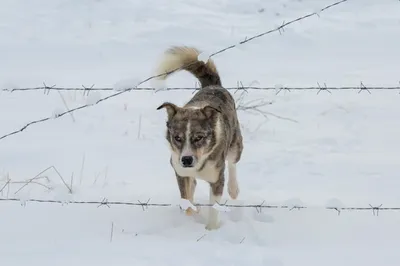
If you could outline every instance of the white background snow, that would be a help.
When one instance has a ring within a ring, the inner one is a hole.
[[[224,200],[231,204],[253,204],[310,206],[304,210],[264,209],[260,214],[253,208],[233,208],[221,214],[223,224],[220,230],[209,232],[204,229],[204,208],[199,217],[186,217],[178,207],[150,207],[143,212],[142,207],[128,206],[67,205],[27,202],[24,208],[19,202],[0,201],[0,262],[4,266],[25,265],[253,265],[290,266],[315,265],[366,265],[400,265],[400,212],[380,211],[377,217],[370,211],[342,211],[340,216],[333,210],[325,210],[324,206],[357,207],[381,206],[386,207],[400,206],[400,96],[398,91],[356,91],[325,92],[305,91],[262,91],[248,91],[244,101],[261,99],[274,102],[262,108],[270,114],[266,117],[243,111],[239,112],[243,130],[245,149],[238,167],[238,177],[241,193],[237,201],[230,201],[225,189]],[[152,74],[162,52],[171,45],[190,45],[210,53],[329,5],[332,0],[282,0],[272,1],[250,0],[154,1],[135,0],[43,0],[39,1],[1,0],[0,6],[0,89],[48,86],[69,87],[114,87],[118,90],[135,85]],[[146,202],[180,204],[179,194],[164,136],[166,113],[155,108],[166,100],[181,105],[192,96],[192,91],[133,91],[62,117],[30,126],[24,132],[0,140],[0,182],[1,198],[101,201],[105,198],[112,201]],[[276,32],[214,57],[224,85],[232,88],[240,80],[244,85],[267,86],[314,86],[325,83],[329,86],[358,86],[361,81],[367,86],[399,86],[400,2],[395,0],[350,0],[320,14],[286,27],[282,35]],[[87,97],[81,92],[51,91],[48,95],[40,91],[10,93],[3,91],[0,95],[0,136],[20,128],[30,121],[58,114],[70,108],[92,103],[116,91],[91,92]],[[168,87],[194,87],[196,81],[190,74],[182,72],[168,80]],[[208,186],[200,181],[195,196],[196,203],[208,203]],[[52,165],[39,179],[20,189],[26,181]],[[71,195],[55,169],[72,188]]]

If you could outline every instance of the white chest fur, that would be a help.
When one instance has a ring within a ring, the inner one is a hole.
[[[214,183],[218,180],[219,176],[219,174],[215,167],[214,163],[210,161],[208,161],[201,171],[198,171],[196,167],[190,168],[186,168],[182,167],[179,161],[179,156],[176,152],[172,152],[171,157],[172,155],[172,165],[175,170],[179,176],[186,177],[192,177],[203,180],[207,182]],[[202,165],[204,161],[199,161],[197,165]]]

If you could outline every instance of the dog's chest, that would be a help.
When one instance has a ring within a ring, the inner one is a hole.
[[[194,178],[203,180],[207,182],[214,183],[218,181],[219,175],[219,173],[216,168],[214,163],[210,161],[206,163],[202,170],[198,171],[194,168],[185,168],[181,166],[176,156],[172,156],[172,165],[177,174],[182,177],[194,177]]]

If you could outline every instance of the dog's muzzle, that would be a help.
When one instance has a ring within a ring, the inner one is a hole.
[[[194,159],[194,157],[192,156],[183,156],[181,159],[181,165],[186,168],[191,167],[193,167]]]

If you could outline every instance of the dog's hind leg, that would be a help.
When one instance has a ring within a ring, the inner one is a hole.
[[[228,193],[232,199],[236,200],[240,191],[238,184],[237,178],[236,163],[233,162],[228,160]]]
[[[228,185],[227,183],[228,189],[228,193],[232,199],[236,200],[238,196],[240,191],[238,184],[237,177],[236,161],[233,159],[236,157],[236,153],[232,152],[234,153],[230,153],[227,157],[228,167]]]
[[[237,174],[236,165],[239,160],[240,160],[242,151],[242,147],[241,140],[238,140],[236,144],[229,150],[227,158],[228,166],[228,193],[232,199],[237,199],[238,196],[240,191],[237,179]]]
[[[191,177],[181,177],[176,173],[175,172],[176,176],[181,197],[182,198],[188,200],[193,204],[194,202],[194,194],[197,183],[195,178]],[[193,215],[198,210],[194,210],[190,207],[185,211],[187,215]]]

